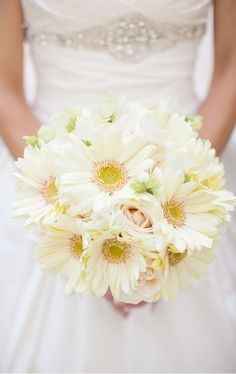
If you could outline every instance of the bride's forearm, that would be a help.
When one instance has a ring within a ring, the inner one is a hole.
[[[209,93],[209,94],[199,109],[200,114],[203,116],[203,125],[200,134],[203,138],[209,139],[219,155],[222,152],[230,137],[236,122],[236,87],[233,79],[235,75],[236,71],[231,71],[229,68],[228,71],[218,77],[213,79]]]
[[[16,157],[22,155],[24,146],[22,136],[34,134],[39,126],[38,122],[34,117],[24,98],[23,89],[23,33],[22,28],[23,18],[20,0],[8,1],[10,0],[0,0],[0,88],[0,133],[12,154]]]
[[[32,135],[36,133],[39,126],[39,122],[34,116],[26,102],[23,96],[18,95],[11,92],[3,91],[5,92],[0,92],[0,134],[14,157],[22,156],[24,147],[23,137],[27,135]]]
[[[214,0],[214,72],[209,94],[199,110],[203,117],[203,126],[201,132],[201,136],[210,140],[219,154],[222,152],[228,140],[236,122],[236,86],[235,82],[236,70],[236,52],[235,43],[236,33],[235,29],[236,17],[236,4],[235,0],[229,0],[225,1],[219,0]]]

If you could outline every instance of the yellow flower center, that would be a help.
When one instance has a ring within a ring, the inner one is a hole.
[[[186,250],[183,252],[178,252],[176,248],[172,245],[169,245],[167,253],[168,259],[170,266],[174,266],[181,262],[187,255],[187,251]]]
[[[42,187],[41,189],[41,193],[45,200],[49,203],[54,203],[57,197],[58,193],[58,189],[56,185],[56,180],[54,177],[50,177],[49,179],[44,182]]]
[[[105,259],[108,263],[117,264],[125,263],[130,257],[131,255],[131,247],[129,243],[119,240],[115,238],[111,238],[104,241],[102,249],[102,252]]]
[[[151,265],[154,270],[158,270],[162,268],[164,264],[162,257],[158,254],[157,253],[156,258],[153,259]]]
[[[73,256],[77,258],[80,258],[83,252],[83,243],[82,236],[80,235],[75,235],[70,239],[71,245],[71,251]]]
[[[68,210],[69,206],[65,204],[63,204],[58,201],[56,201],[55,205],[54,203],[54,208],[56,212],[56,213],[61,214],[66,214]]]
[[[183,226],[185,222],[185,218],[184,203],[182,202],[176,201],[172,199],[171,200],[166,202],[163,206],[163,210],[165,218],[167,219],[168,223],[174,226],[175,227],[179,227]]]
[[[121,189],[126,183],[127,179],[127,176],[126,171],[123,165],[117,162],[113,161],[104,161],[102,162],[96,163],[95,168],[95,180],[96,182],[103,190],[111,192]]]

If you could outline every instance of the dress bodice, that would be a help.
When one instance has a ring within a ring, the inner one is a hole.
[[[138,13],[146,17],[151,21],[176,24],[197,24],[205,22],[208,7],[211,0],[146,0],[145,2],[142,0],[111,0],[108,2],[105,0],[88,0],[85,2],[81,0],[21,0],[24,8],[26,20],[33,28],[46,31],[57,31],[63,27],[63,32],[74,30],[80,31],[98,25],[104,25],[117,18],[133,13]]]
[[[190,99],[188,107],[193,106],[193,94],[190,89],[196,50],[200,39],[204,32],[205,28],[210,0],[109,0],[85,0],[22,0],[25,19],[26,36],[31,45],[39,78],[39,100],[45,104],[41,105],[43,111],[56,110],[63,105],[72,105],[86,96],[91,98],[91,93],[98,94],[102,93],[125,94],[129,96],[152,98],[150,102],[156,101],[160,95],[178,96],[181,81],[181,93],[186,92],[181,96]],[[50,101],[53,96],[53,103]]]
[[[209,0],[200,0],[196,6],[196,0],[182,0],[178,1],[168,0],[149,0],[145,2],[130,0],[110,0],[109,5],[103,0],[99,0],[84,2],[74,0],[58,2],[54,0],[45,1],[41,0],[23,0],[25,12],[25,25],[28,37],[32,42],[40,45],[55,44],[64,47],[76,49],[83,48],[110,53],[113,57],[130,62],[137,62],[148,56],[149,52],[162,50],[173,46],[179,42],[198,40],[204,31]]]

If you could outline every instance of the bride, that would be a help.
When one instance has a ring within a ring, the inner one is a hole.
[[[235,222],[232,223],[219,246],[220,250],[207,278],[199,283],[194,289],[182,293],[175,301],[165,302],[161,301],[154,305],[146,304],[130,310],[127,319],[108,300],[76,295],[65,296],[61,282],[40,271],[34,263],[30,238],[21,225],[12,219],[11,206],[14,200],[13,159],[23,154],[22,136],[35,133],[40,125],[50,114],[67,106],[94,100],[106,93],[122,94],[152,105],[162,96],[173,96],[178,109],[190,112],[198,111],[205,117],[201,136],[210,139],[219,154],[224,151],[223,156],[229,181],[235,189],[236,183],[235,161],[236,151],[232,139],[228,142],[236,117],[236,52],[235,43],[236,5],[235,0],[177,0],[86,0],[0,0],[0,132],[2,139],[0,150],[0,209],[1,213],[0,222],[0,287],[1,301],[0,324],[0,372],[162,372],[233,372],[236,368],[236,287]],[[204,32],[209,6],[214,6],[215,46],[215,66],[208,96],[203,103],[199,103],[193,90],[193,72],[197,48]],[[22,85],[22,46],[24,35],[30,43],[38,77],[37,96],[31,109],[25,101]]]

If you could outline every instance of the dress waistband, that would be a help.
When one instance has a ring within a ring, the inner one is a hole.
[[[87,49],[100,52],[105,52],[111,55],[116,59],[126,62],[134,63],[139,62],[146,58],[149,54],[155,51],[162,51],[174,46],[179,42],[197,40],[205,33],[205,24],[184,24],[164,23],[162,22],[158,24],[137,13],[121,17],[103,26],[96,26],[86,30],[69,32],[65,33],[35,30],[32,26],[26,28],[26,37],[31,43],[35,43],[43,46],[52,45],[74,49]]]

